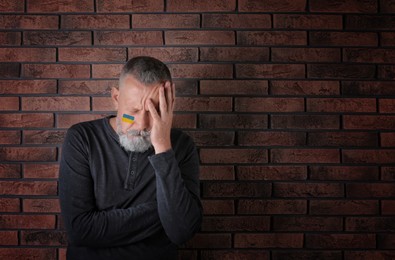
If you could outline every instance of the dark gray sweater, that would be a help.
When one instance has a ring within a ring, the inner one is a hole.
[[[177,247],[191,238],[200,227],[202,216],[202,208],[199,196],[199,161],[196,149],[190,137],[180,131],[171,130],[172,150],[155,155],[153,148],[143,153],[126,152],[120,145],[118,136],[109,123],[109,118],[76,124],[68,130],[63,146],[60,167],[59,191],[62,215],[68,237],[67,260],[82,259],[86,260],[95,259],[175,259],[177,255]]]

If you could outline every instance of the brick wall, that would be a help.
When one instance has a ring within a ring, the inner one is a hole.
[[[156,0],[0,0],[0,144],[0,259],[65,259],[66,236],[63,230],[57,196],[58,161],[65,132],[73,123],[100,118],[113,112],[108,91],[116,85],[121,65],[135,55],[151,55],[161,59],[169,65],[177,85],[177,102],[174,126],[188,132],[198,144],[201,161],[201,191],[205,215],[201,231],[180,250],[182,259],[382,259],[395,258],[395,193],[395,4],[394,0]]]

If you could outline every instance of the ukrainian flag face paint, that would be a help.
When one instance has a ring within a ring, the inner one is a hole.
[[[134,117],[130,115],[126,114],[123,114],[122,119],[122,121],[127,123],[132,124],[134,123]]]

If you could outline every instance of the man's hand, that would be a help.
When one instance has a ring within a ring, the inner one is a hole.
[[[152,100],[148,100],[148,109],[153,119],[153,125],[151,131],[151,141],[154,148],[156,154],[164,152],[171,149],[171,145],[170,134],[172,125],[173,115],[175,96],[175,85],[167,81],[164,85],[160,87],[159,92],[159,113],[153,104]]]

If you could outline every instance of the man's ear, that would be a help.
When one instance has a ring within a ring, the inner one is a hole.
[[[115,110],[118,110],[119,98],[119,89],[115,87],[112,87],[111,92],[111,96],[112,100]]]

